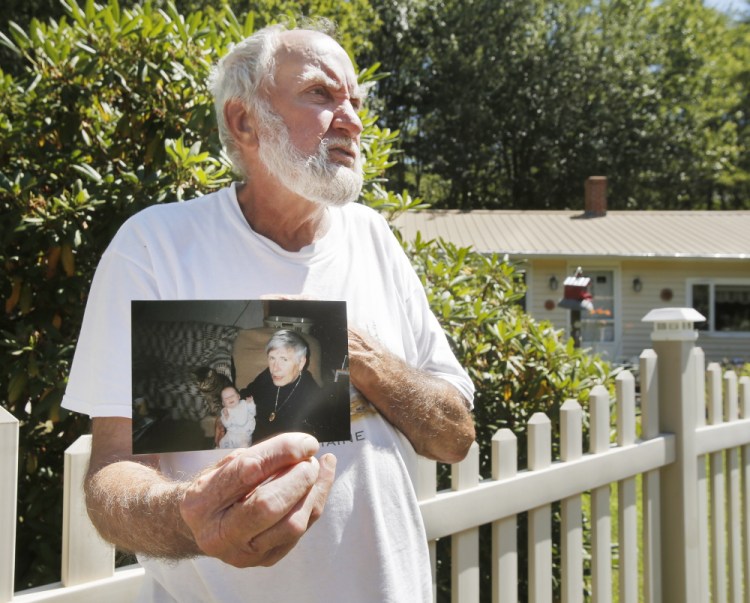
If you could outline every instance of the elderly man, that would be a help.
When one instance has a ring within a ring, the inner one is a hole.
[[[122,227],[103,256],[95,276],[64,403],[66,407],[93,416],[92,460],[85,485],[90,516],[103,536],[120,547],[137,553],[146,570],[142,601],[426,602],[431,600],[428,552],[412,481],[417,454],[451,463],[462,459],[475,436],[470,411],[473,387],[453,355],[428,305],[420,283],[384,220],[371,210],[354,202],[362,185],[359,108],[363,99],[353,67],[342,47],[322,32],[271,27],[260,31],[236,46],[219,64],[212,80],[222,140],[244,182],[189,202],[154,206],[133,217]],[[352,393],[352,441],[321,443],[302,433],[284,433],[242,450],[131,456],[130,346],[130,301],[136,299],[214,299],[219,291],[227,299],[255,299],[270,295],[299,296],[347,301]]]

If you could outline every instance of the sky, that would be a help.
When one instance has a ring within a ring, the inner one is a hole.
[[[704,0],[705,4],[709,6],[714,7],[727,13],[738,12],[745,13],[750,11],[749,6],[746,0]]]

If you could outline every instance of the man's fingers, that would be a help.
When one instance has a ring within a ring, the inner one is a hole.
[[[209,470],[197,477],[191,488],[195,493],[204,493],[216,510],[227,507],[242,498],[263,482],[289,466],[309,458],[318,451],[319,445],[316,439],[306,434],[298,433],[285,433],[266,440],[249,448],[235,450]]]
[[[322,456],[320,460],[320,469],[318,479],[313,488],[312,497],[308,497],[312,502],[308,527],[318,519],[322,513],[329,493],[333,484],[335,476],[337,460],[333,454],[328,453]]]
[[[361,333],[357,330],[350,326],[347,330],[348,332],[348,344],[350,348],[358,349],[363,349],[364,345],[364,339]]]
[[[313,455],[320,448],[316,439],[306,434],[288,433],[276,436],[249,448],[235,450],[212,468],[196,478],[189,486],[180,507],[183,518],[193,533],[199,548],[205,553],[238,567],[273,564],[288,553],[307,529],[322,513],[335,473],[335,458],[328,453],[319,462]]]
[[[285,468],[313,456],[319,450],[319,443],[315,438],[307,434],[299,433],[284,433],[265,440],[247,449],[243,450],[236,460],[233,467],[227,469],[227,471],[233,470],[237,472],[234,478],[249,486],[254,487]]]
[[[236,528],[249,535],[246,542],[275,525],[285,517],[304,499],[315,484],[318,478],[320,469],[318,460],[313,457],[285,469],[270,480],[254,489],[242,502],[235,505],[227,513],[232,515],[229,525],[236,524]]]
[[[287,468],[272,479],[256,488],[248,495],[236,501],[227,508],[219,510],[207,516],[197,516],[195,524],[198,528],[193,530],[198,545],[205,554],[218,557],[227,562],[238,567],[245,567],[260,564],[267,551],[254,549],[250,544],[255,536],[281,520],[312,487],[318,475],[318,462],[314,457]],[[190,508],[187,513],[183,512],[186,522],[191,526]],[[273,546],[286,546],[287,541],[273,542]]]
[[[336,458],[331,454],[326,454],[319,460],[319,471],[315,481],[310,488],[287,513],[283,520],[269,526],[268,530],[255,538],[256,542],[260,542],[264,539],[273,540],[273,531],[289,529],[293,532],[298,532],[300,537],[321,515],[335,476]]]
[[[266,530],[252,538],[248,544],[251,552],[263,556],[261,565],[269,566],[275,564],[288,553],[322,513],[335,476],[336,458],[331,454],[326,454],[320,460],[320,469],[316,481],[306,494],[290,510],[284,517]]]
[[[206,553],[212,554],[214,546],[225,550],[230,543],[231,557],[224,560],[239,567],[273,564],[288,552],[305,532],[308,520],[296,516],[295,510],[301,507],[317,482],[320,473],[318,459],[312,458],[286,469],[271,480],[255,489],[246,499],[233,505],[222,517],[220,530],[201,547]],[[259,537],[267,533],[273,537]],[[330,471],[326,469],[326,481]]]
[[[198,545],[206,553],[220,556],[219,551],[222,547],[221,540],[226,532],[223,525],[233,510],[242,504],[257,487],[276,475],[283,474],[284,470],[310,458],[318,450],[319,444],[312,436],[300,433],[285,433],[246,449],[237,449],[229,454],[212,468],[195,478],[186,491],[180,506],[181,515],[193,534]],[[314,474],[305,478],[304,471],[311,471],[303,465],[299,492],[290,505],[294,505],[306,489],[310,488],[317,476],[317,460]],[[268,524],[264,520],[252,534],[262,531]],[[247,533],[243,529],[240,534]]]

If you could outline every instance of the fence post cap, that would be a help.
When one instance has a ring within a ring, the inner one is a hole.
[[[705,322],[706,318],[699,312],[693,308],[686,308],[668,307],[654,309],[649,312],[642,318],[642,322]]]
[[[651,335],[652,340],[693,340],[697,339],[697,333],[694,329],[694,322],[705,322],[706,318],[694,308],[685,308],[670,307],[653,309],[642,318],[642,322],[648,322],[653,323],[653,331]]]

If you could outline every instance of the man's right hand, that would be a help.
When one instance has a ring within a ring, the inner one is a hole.
[[[335,475],[335,457],[328,453],[319,461],[313,457],[320,445],[311,435],[287,432],[250,447],[234,451],[216,465],[199,475],[188,487],[180,504],[180,513],[192,533],[198,547],[206,554],[220,559],[236,567],[270,566],[285,556],[321,514]]]
[[[158,457],[132,456],[131,422],[127,418],[94,418],[91,460],[85,486],[87,505],[90,517],[102,536],[122,549],[158,558],[183,559],[203,554],[216,557],[236,567],[269,566],[283,558],[321,515],[334,479],[336,459],[332,454],[323,455],[319,461],[312,456],[318,451],[318,442],[310,435],[299,433],[281,434],[248,448],[237,449],[189,482],[177,481],[166,477],[158,471]]]

